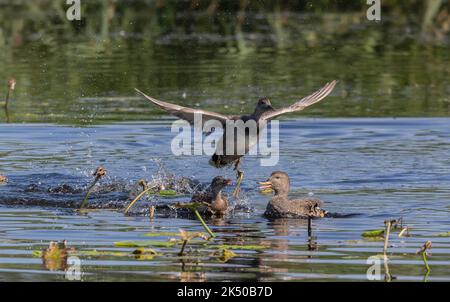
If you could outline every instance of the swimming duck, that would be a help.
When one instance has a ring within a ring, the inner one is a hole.
[[[135,90],[149,101],[155,105],[171,114],[189,122],[195,126],[200,126],[202,131],[207,131],[211,132],[215,129],[204,129],[205,123],[212,120],[216,121],[222,124],[223,136],[216,146],[216,150],[209,163],[216,168],[222,168],[230,165],[234,165],[234,169],[237,173],[237,184],[232,196],[239,198],[240,186],[244,173],[240,168],[241,158],[258,142],[259,136],[266,124],[264,123],[284,114],[300,111],[326,98],[333,90],[338,81],[332,81],[314,93],[297,101],[291,105],[283,108],[277,109],[273,108],[269,99],[265,98],[260,98],[253,113],[246,115],[226,115],[199,109],[190,108],[158,100],[145,94],[136,88]],[[243,121],[244,123],[252,120],[256,122],[257,129],[255,138],[255,131],[244,131],[244,136],[234,135],[234,142],[233,147],[239,145],[235,142],[245,140],[244,148],[233,148],[233,150],[226,150],[226,127],[227,121]],[[201,121],[194,122],[196,116],[201,117]]]
[[[206,207],[202,207],[199,211],[200,212],[207,215],[218,216],[223,216],[226,212],[228,208],[228,201],[227,197],[222,194],[222,190],[227,186],[231,184],[231,179],[226,179],[220,176],[216,176],[218,177],[214,177],[209,188],[204,192],[194,194],[191,200],[191,203],[204,203]]]
[[[280,171],[277,171],[272,173],[269,179],[263,182],[258,182],[261,186],[260,189],[264,190],[269,189],[273,190],[275,195],[268,204],[264,215],[269,218],[303,218],[307,219],[314,218],[320,218],[326,216],[328,212],[322,209],[323,203],[319,198],[290,199],[288,197],[290,186],[290,182],[288,174]]]

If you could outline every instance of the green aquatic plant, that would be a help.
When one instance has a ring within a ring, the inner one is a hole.
[[[165,197],[164,196],[168,197],[169,196],[176,196],[177,194],[178,193],[174,190],[161,190],[157,192],[157,195],[161,196]]]
[[[150,232],[145,234],[144,235],[144,236],[151,237],[165,237],[165,236],[169,237],[178,236],[179,234],[180,233],[172,232]]]
[[[204,228],[212,238],[213,238],[217,237],[215,235],[205,222],[197,209],[211,206],[207,203],[201,202],[190,202],[188,203],[179,203],[174,206],[176,208],[185,208],[189,209],[194,212],[194,213],[196,217],[200,222]]]
[[[127,207],[124,212],[124,214],[127,214],[128,212],[135,203],[145,194],[151,191],[153,189],[151,188],[147,188],[145,189],[133,199]]]
[[[136,256],[134,257],[138,260],[151,260],[155,257],[153,256],[157,256],[158,254],[155,250],[141,247],[133,251],[132,254]]]
[[[377,230],[369,230],[362,233],[362,237],[371,238],[379,238],[383,236],[385,232],[385,230],[381,229]]]
[[[103,257],[107,256],[118,257],[130,257],[131,255],[147,257],[146,259],[149,260],[148,255],[155,256],[159,254],[155,250],[146,248],[138,248],[129,254],[129,252],[113,251],[99,251],[95,249],[93,250],[79,250],[71,249],[66,251],[70,256],[89,257]],[[46,253],[43,251],[33,251],[32,254],[33,257],[42,257]],[[56,256],[55,249],[53,251],[52,257]]]
[[[149,187],[147,182],[144,180],[140,180],[139,183],[142,187],[143,188],[142,192],[135,197],[129,204],[123,213],[127,214],[133,205],[146,194],[150,195],[151,194],[155,194],[155,192],[158,196],[165,197],[176,196],[177,194],[178,193],[174,190],[170,190],[157,188],[155,186]],[[153,218],[155,209],[153,205],[152,204],[150,211],[150,218]]]
[[[178,254],[179,256],[183,256],[185,248],[188,243],[195,238],[199,238],[207,241],[209,238],[204,234],[200,232],[188,232],[184,230],[180,229],[180,236],[182,243],[182,245],[179,253]]]
[[[212,255],[218,257],[219,261],[225,263],[229,261],[231,259],[237,256],[238,255],[231,250],[225,249],[221,249]]]
[[[439,237],[450,237],[450,232],[443,232],[445,233],[440,233],[434,236]]]
[[[97,167],[97,168],[93,174],[94,178],[93,182],[91,184],[88,188],[84,198],[80,207],[81,210],[84,209],[87,203],[89,197],[94,187],[98,182],[100,179],[106,175],[107,171],[106,169],[100,166],[101,167]]]
[[[210,247],[218,249],[235,250],[252,250],[256,251],[266,249],[267,247],[268,246],[258,245],[232,245],[225,244],[221,245],[213,245]]]
[[[131,248],[148,247],[152,246],[155,247],[172,247],[178,243],[175,241],[167,241],[147,240],[138,240],[136,241],[124,241],[114,242],[114,245],[117,247]]]
[[[430,241],[428,241],[424,243],[424,244],[417,252],[417,254],[420,254],[424,263],[426,271],[427,272],[429,273],[431,270],[428,264],[427,257],[431,255],[428,251],[432,246],[432,242]]]

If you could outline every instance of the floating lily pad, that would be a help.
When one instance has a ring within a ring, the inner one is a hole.
[[[151,237],[174,237],[179,236],[179,233],[175,232],[151,232],[144,234],[144,236]]]
[[[144,240],[140,241],[126,241],[116,242],[113,244],[117,247],[147,247],[151,246],[160,247],[170,247],[174,246],[177,242],[169,241],[163,241],[147,240]]]
[[[261,250],[266,248],[266,246],[258,245],[218,245],[214,246],[210,246],[213,248],[228,250]]]
[[[140,247],[142,248],[139,248],[133,251],[132,254],[137,255],[148,254],[157,255],[157,252],[155,250],[151,249],[147,249]]]
[[[226,249],[222,249],[216,253],[214,255],[219,257],[219,261],[224,262],[224,263],[229,261],[231,259],[237,256],[238,255],[231,250]]]
[[[450,237],[450,232],[444,232],[446,233],[442,233],[435,235],[438,237]]]
[[[125,252],[115,251],[103,251],[92,250],[88,251],[77,251],[74,255],[91,257],[106,256],[110,256],[121,257],[130,256],[130,254]]]
[[[209,205],[209,204],[201,202],[189,202],[187,203],[178,203],[173,206],[176,208],[184,208],[189,209],[193,211],[194,211],[206,206],[207,208]]]
[[[38,257],[38,258],[42,257],[43,253],[42,251],[33,251],[32,254],[33,257]]]
[[[177,192],[174,190],[160,190],[157,194],[157,195],[162,196],[173,196],[177,195]]]
[[[364,237],[380,237],[384,235],[385,230],[381,229],[379,230],[371,230],[363,232],[362,235]]]

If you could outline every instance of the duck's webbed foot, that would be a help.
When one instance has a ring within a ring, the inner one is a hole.
[[[232,194],[234,198],[239,198],[240,194],[240,189],[241,183],[244,177],[244,173],[241,169],[240,171],[240,159],[236,162],[234,170],[236,170],[237,176],[237,183],[235,188]]]

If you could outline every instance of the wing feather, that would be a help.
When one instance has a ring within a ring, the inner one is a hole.
[[[290,106],[270,111],[262,115],[261,120],[269,120],[286,113],[289,113],[303,110],[303,109],[316,103],[322,100],[328,96],[333,90],[337,83],[337,81],[335,80],[327,84],[317,91],[308,96],[301,99]]]
[[[231,118],[227,116],[219,113],[217,113],[199,109],[195,109],[174,104],[158,100],[154,98],[147,95],[139,90],[135,88],[135,90],[149,101],[160,108],[171,114],[181,119],[185,120],[194,125],[194,118],[196,114],[202,115],[202,121],[201,128],[205,123],[210,120],[214,120],[218,121],[223,124]]]

